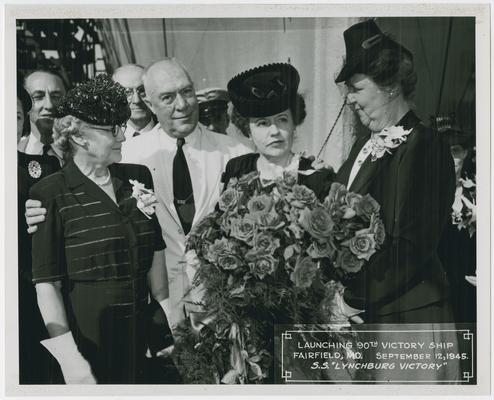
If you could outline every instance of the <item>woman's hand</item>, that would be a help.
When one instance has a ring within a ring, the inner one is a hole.
[[[28,233],[31,234],[37,231],[37,224],[41,223],[45,221],[46,209],[42,207],[42,203],[37,200],[28,199],[25,204],[26,209],[25,214],[26,222],[28,226]]]

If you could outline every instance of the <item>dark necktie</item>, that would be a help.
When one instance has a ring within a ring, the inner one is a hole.
[[[135,137],[140,135],[140,132],[136,131],[137,132],[134,132],[132,137]]]
[[[190,174],[185,156],[183,150],[183,146],[185,143],[185,139],[181,138],[177,138],[177,151],[173,161],[173,181],[174,203],[185,234],[186,234],[190,231],[195,213],[195,208],[192,184]]]
[[[49,152],[51,149],[51,145],[47,144],[44,144],[42,150],[42,155],[47,156],[51,156],[51,154],[49,154]]]

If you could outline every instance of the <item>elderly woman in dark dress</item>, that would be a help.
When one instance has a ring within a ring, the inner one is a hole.
[[[344,34],[346,49],[346,61],[335,82],[345,82],[348,89],[347,102],[369,132],[366,136],[357,138],[348,158],[338,172],[337,179],[353,192],[371,195],[380,205],[387,238],[385,244],[347,284],[343,299],[351,306],[364,310],[363,318],[366,323],[381,324],[422,324],[423,332],[411,334],[415,341],[455,341],[452,337],[441,332],[437,324],[454,322],[449,301],[448,281],[437,252],[438,243],[449,216],[455,187],[453,162],[446,143],[423,124],[411,109],[411,100],[417,79],[414,69],[412,53],[381,31],[373,20],[367,20],[350,27]],[[412,379],[428,381],[454,379],[457,375],[457,365],[453,360],[443,369],[436,371],[414,371]],[[383,331],[378,338],[384,342],[393,338]],[[377,372],[383,380],[388,380],[388,371]]]
[[[50,351],[60,364],[66,383],[147,383],[145,313],[150,293],[158,302],[166,299],[168,294],[163,241],[160,227],[154,214],[151,175],[146,167],[138,165],[120,164],[122,143],[125,139],[121,127],[131,116],[124,89],[104,74],[80,85],[66,95],[57,109],[58,118],[54,125],[54,138],[57,145],[64,150],[67,162],[62,170],[42,180],[31,189],[30,198],[41,201],[47,210],[46,221],[40,225],[33,237],[33,281],[36,286],[39,307],[50,337],[41,343]]]

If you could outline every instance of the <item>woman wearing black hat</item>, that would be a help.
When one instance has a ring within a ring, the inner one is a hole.
[[[441,323],[454,322],[448,299],[449,294],[447,279],[437,253],[438,242],[449,216],[454,193],[454,169],[447,145],[436,135],[424,126],[411,109],[411,100],[417,78],[414,70],[412,53],[383,33],[372,19],[351,26],[344,34],[346,49],[346,61],[335,82],[345,82],[348,89],[347,101],[370,134],[357,139],[347,160],[338,171],[337,179],[354,192],[372,195],[381,206],[381,213],[385,225],[387,239],[385,244],[347,285],[343,298],[350,306],[365,310],[363,317],[366,323]],[[452,368],[437,372],[437,376],[455,374],[454,363],[449,363]],[[423,379],[434,380],[434,375],[427,371]],[[441,334],[436,332],[436,340]]]
[[[121,160],[121,146],[124,139],[122,126],[130,115],[124,89],[104,74],[77,86],[64,97],[57,109],[58,118],[54,124],[54,141],[64,152],[66,163],[62,170],[42,180],[31,189],[30,197],[41,201],[47,210],[46,219],[33,236],[33,281],[36,286],[39,307],[51,339],[42,342],[60,364],[66,383],[146,383],[146,337],[144,316],[149,292],[160,302],[167,297],[167,288],[163,241],[159,224],[154,213],[153,183],[149,170],[143,166],[117,163]]]
[[[313,160],[294,154],[292,149],[296,127],[302,123],[306,115],[304,98],[297,92],[300,78],[297,70],[289,64],[278,63],[261,66],[244,72],[231,79],[228,84],[228,91],[232,102],[240,117],[238,123],[253,141],[259,153],[252,153],[232,159],[227,164],[223,179],[226,185],[232,177],[239,177],[253,171],[259,171],[261,179],[270,180],[283,175],[283,171],[301,171],[313,169]],[[334,179],[334,172],[330,169],[322,168],[310,174],[298,174],[299,183],[305,185],[313,190],[319,199],[323,199],[329,191],[330,186]]]

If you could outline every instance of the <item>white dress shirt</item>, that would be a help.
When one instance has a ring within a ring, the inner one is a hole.
[[[32,132],[31,132],[29,136],[25,136],[21,138],[18,144],[17,150],[23,153],[31,155],[43,155],[43,144],[37,136]],[[60,149],[52,144],[51,148],[48,152],[49,155],[54,156],[59,160],[61,166],[63,166],[63,154]]]
[[[156,213],[162,229],[162,233],[167,247],[165,252],[169,285],[170,311],[171,315],[167,315],[171,326],[175,326],[185,318],[185,311],[197,311],[201,309],[187,302],[201,296],[192,292],[185,262],[185,242],[186,238],[174,205],[173,184],[173,162],[177,149],[177,140],[169,136],[158,123],[149,133],[133,138],[132,145],[127,147],[122,153],[122,162],[142,164],[148,167],[152,173],[157,201]],[[206,215],[213,211],[223,187],[221,177],[228,161],[232,158],[251,152],[248,148],[228,137],[208,130],[199,124],[194,131],[186,137],[183,149],[191,177],[195,206],[195,214],[193,222],[193,226]]]
[[[126,129],[124,133],[126,140],[123,144],[124,147],[128,142],[129,142],[134,139],[134,136],[133,136],[135,132],[139,132],[141,134],[151,131],[152,127],[153,129],[155,125],[154,119],[153,121],[152,117],[148,124],[141,129],[139,129],[129,120],[127,123]]]
[[[369,156],[370,156],[372,148],[372,135],[364,145],[361,149],[355,160],[350,173],[347,185],[347,189],[350,188],[362,165]]]

